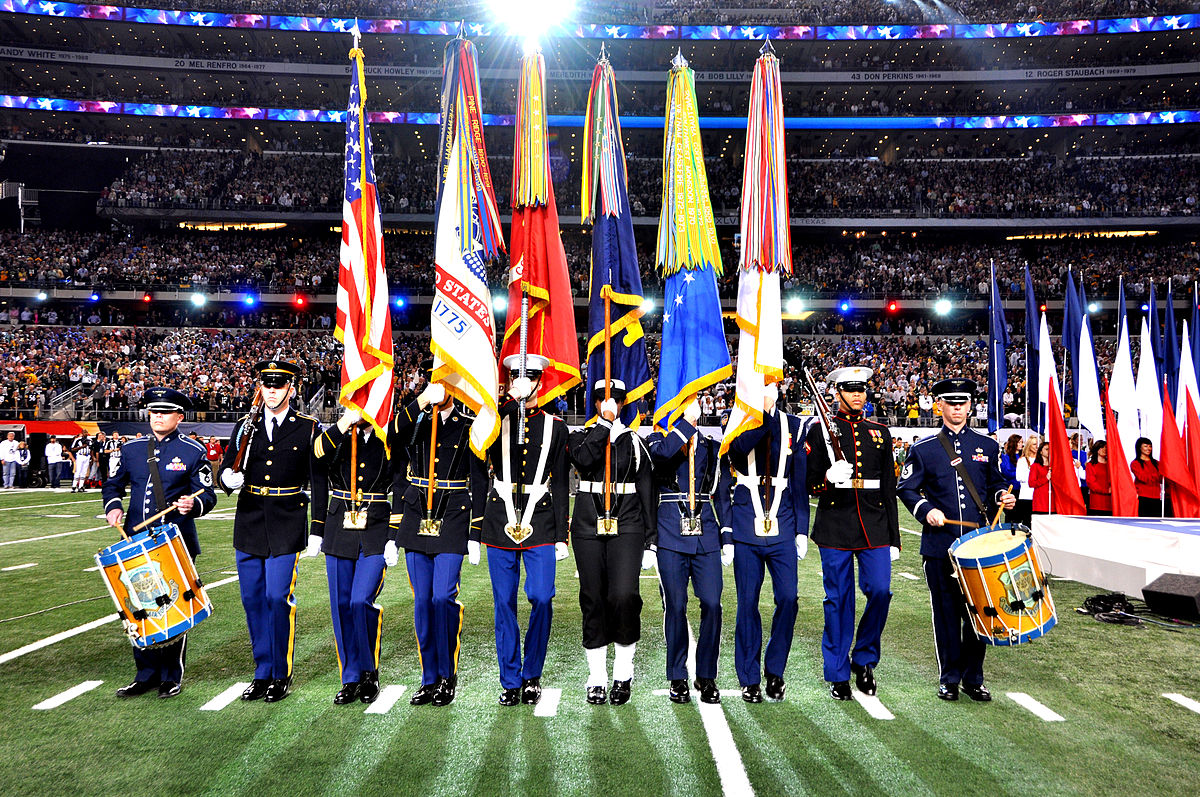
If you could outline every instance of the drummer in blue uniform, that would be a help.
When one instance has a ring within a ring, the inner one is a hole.
[[[127,534],[144,520],[169,507],[176,509],[163,520],[176,525],[193,560],[199,556],[200,548],[194,520],[212,510],[217,503],[211,468],[202,445],[178,433],[178,427],[191,405],[184,393],[165,387],[150,387],[143,394],[142,405],[148,412],[151,434],[137,437],[124,443],[116,473],[103,483],[102,493],[107,522],[112,526],[124,529]],[[159,698],[170,698],[179,694],[186,661],[186,637],[185,633],[177,640],[153,649],[134,649],[133,654],[137,669],[136,680],[117,690],[118,697],[132,697],[157,690]],[[129,512],[123,512],[122,501],[126,486],[130,489]]]
[[[670,431],[658,429],[647,440],[654,469],[654,478],[659,504],[657,516],[657,566],[663,595],[667,675],[670,699],[678,704],[691,701],[686,664],[689,641],[687,613],[689,580],[701,606],[700,621],[695,652],[695,686],[703,703],[720,703],[720,693],[716,683],[722,613],[721,598],[723,583],[721,568],[722,549],[727,550],[726,558],[732,562],[733,546],[728,502],[715,499],[719,477],[719,442],[696,429],[701,407],[694,399]]]
[[[326,479],[314,474],[312,443],[321,430],[316,418],[296,412],[291,403],[301,371],[298,364],[278,359],[259,362],[255,367],[261,383],[262,409],[237,422],[219,469],[219,480],[227,495],[240,489],[232,534],[242,602],[245,609],[255,667],[253,679],[240,698],[276,702],[285,698],[291,688],[296,614],[295,588],[299,555],[309,533],[309,496],[304,490],[312,485],[314,525],[322,529],[326,507]],[[244,439],[247,445],[239,463],[238,456]]]
[[[488,547],[487,563],[492,583],[496,647],[501,681],[500,705],[537,704],[542,694],[541,679],[545,662],[553,614],[556,562],[567,557],[570,467],[567,448],[569,429],[564,421],[538,407],[538,385],[549,360],[540,354],[526,354],[526,377],[519,376],[521,354],[506,356],[503,364],[510,377],[509,398],[500,405],[501,433],[488,452],[494,479],[483,516],[482,543]],[[523,653],[516,607],[522,565],[525,570],[525,592],[531,606]],[[525,416],[523,438],[518,423],[521,411]]]
[[[382,609],[377,599],[384,586],[387,568],[397,563],[396,527],[392,515],[389,495],[394,483],[392,453],[369,423],[362,421],[360,413],[348,408],[337,422],[315,438],[312,448],[319,474],[318,480],[328,480],[328,504],[323,523],[314,522],[305,555],[324,553],[333,627],[342,685],[332,700],[337,705],[375,702],[380,692],[379,661]]]
[[[782,701],[785,692],[784,671],[791,648],[798,603],[798,561],[807,554],[809,513],[805,440],[810,422],[776,408],[776,386],[771,385],[767,410],[760,426],[742,433],[732,441],[727,456],[731,468],[723,477],[731,480],[731,522],[734,547],[733,565],[737,599],[735,638],[735,667],[742,690],[742,699],[750,704],[763,701],[762,679],[765,673],[767,698]],[[766,570],[771,574],[775,607],[765,658],[762,654],[762,627],[758,605]]]
[[[824,678],[830,685],[830,695],[837,700],[852,700],[849,678],[853,671],[859,691],[870,696],[877,692],[874,670],[880,660],[881,640],[891,598],[891,562],[900,557],[900,537],[896,496],[896,480],[889,427],[866,419],[863,412],[872,369],[859,366],[835,369],[826,380],[837,391],[838,407],[830,420],[832,430],[815,423],[808,434],[810,491],[819,497],[810,537],[820,550],[825,595],[822,649]],[[855,562],[858,568],[858,583],[867,601],[855,633]],[[841,457],[836,457],[829,433],[835,434]]]
[[[898,485],[898,497],[922,526],[921,552],[925,574],[931,597],[936,654],[940,672],[938,698],[951,701],[958,700],[960,689],[975,701],[986,702],[992,698],[984,684],[983,663],[986,646],[974,632],[962,592],[954,578],[948,549],[960,535],[989,523],[988,512],[997,506],[1010,510],[1016,503],[999,468],[999,446],[994,439],[965,428],[977,387],[975,382],[964,377],[941,380],[932,387],[942,413],[943,425],[938,433],[914,443],[903,466]]]

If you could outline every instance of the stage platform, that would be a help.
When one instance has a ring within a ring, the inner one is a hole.
[[[1111,518],[1051,515],[1033,517],[1034,540],[1045,552],[1044,566],[1053,575],[1141,598],[1144,585],[1166,573],[1179,573],[1200,576],[1200,519]]]

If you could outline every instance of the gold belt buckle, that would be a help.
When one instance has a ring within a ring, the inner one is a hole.
[[[435,537],[440,536],[440,530],[442,521],[439,519],[428,518],[420,520],[418,531],[418,536]]]
[[[681,536],[698,536],[702,534],[701,517],[692,517],[685,515],[680,518],[680,532]]]
[[[617,518],[609,517],[597,518],[597,528],[596,532],[598,536],[614,536],[618,534]]]
[[[852,478],[849,482],[850,486],[855,489],[863,489],[864,479],[860,478]]]
[[[777,537],[779,533],[777,522],[774,518],[755,518],[755,534],[759,537]]]
[[[531,536],[533,532],[533,527],[520,523],[506,525],[504,530],[507,536],[517,544],[521,544]]]

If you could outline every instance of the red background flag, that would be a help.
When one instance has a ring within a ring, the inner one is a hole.
[[[1197,500],[1194,480],[1188,466],[1188,451],[1177,425],[1169,394],[1164,396],[1160,454],[1160,468],[1175,517],[1195,517],[1200,515],[1200,504]]]
[[[1138,503],[1136,489],[1117,423],[1106,390],[1105,413],[1105,425],[1107,432],[1108,466],[1111,488],[1112,513],[1113,517],[1138,517]]]
[[[1052,387],[1048,387],[1049,402],[1047,424],[1050,445],[1051,501],[1051,513],[1063,515],[1086,515],[1086,510],[1078,478],[1075,472],[1073,453],[1066,431],[1064,420],[1056,391]]]

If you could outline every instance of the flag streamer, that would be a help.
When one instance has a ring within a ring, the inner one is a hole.
[[[547,147],[548,137],[544,103],[545,89],[545,68],[543,55],[537,51],[523,57],[520,70],[516,119],[516,127],[519,132],[516,140],[512,192],[512,207],[547,205],[552,191]]]

